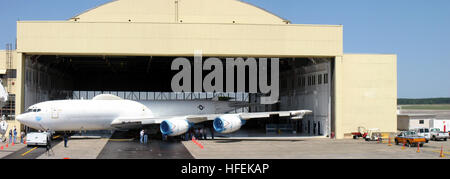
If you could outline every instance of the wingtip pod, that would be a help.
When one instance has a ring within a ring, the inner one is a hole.
[[[298,110],[300,111],[295,111],[291,112],[291,117],[292,115],[291,119],[296,120],[302,119],[305,116],[303,115],[310,114],[313,112],[310,110]]]

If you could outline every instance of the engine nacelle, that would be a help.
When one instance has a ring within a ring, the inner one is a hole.
[[[244,125],[246,121],[241,119],[238,114],[227,114],[219,117],[215,118],[213,122],[213,126],[216,132],[225,134],[234,132],[240,129],[242,125]]]
[[[176,136],[181,135],[187,132],[191,126],[191,123],[187,120],[184,118],[174,118],[172,119],[164,120],[160,125],[160,130],[162,134],[170,136]]]

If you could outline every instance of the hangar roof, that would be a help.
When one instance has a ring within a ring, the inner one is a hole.
[[[290,22],[267,11],[247,3],[236,0],[113,0],[113,1],[87,11],[70,19],[71,21],[92,22],[147,22],[166,23],[170,22],[189,23],[228,23],[251,24],[286,24]]]

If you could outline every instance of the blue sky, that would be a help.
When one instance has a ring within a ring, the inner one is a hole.
[[[450,0],[434,0],[430,1],[420,0],[318,0],[311,1],[298,0],[244,0],[274,13],[297,24],[344,24],[344,53],[393,53],[398,55],[398,96],[412,98],[437,97],[450,97]],[[16,20],[66,20],[86,10],[110,1],[108,0],[25,0],[0,0],[0,49],[4,49],[6,43],[14,43],[16,35]]]

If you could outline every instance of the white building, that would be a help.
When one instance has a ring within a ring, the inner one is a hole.
[[[430,128],[431,121],[434,121],[436,117],[436,115],[426,114],[400,114],[398,115],[397,116],[397,129],[400,131],[406,131],[411,129],[420,128]]]

